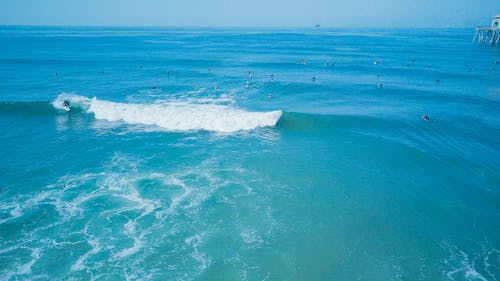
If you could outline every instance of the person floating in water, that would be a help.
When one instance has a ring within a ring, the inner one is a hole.
[[[426,121],[430,121],[430,118],[425,114],[421,116],[422,120]]]
[[[314,82],[318,79],[314,76],[312,78],[313,83]]]

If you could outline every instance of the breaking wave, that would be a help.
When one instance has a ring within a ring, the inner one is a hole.
[[[244,130],[252,130],[262,127],[275,126],[282,114],[281,110],[262,112],[251,112],[236,108],[230,105],[223,105],[215,103],[197,103],[190,101],[171,101],[157,102],[150,104],[114,102],[70,94],[60,94],[51,104],[58,109],[63,109],[63,102],[67,99],[70,103],[72,108],[76,107],[80,108],[89,113],[94,114],[95,118],[110,121],[122,121],[131,124],[154,125],[170,131],[185,131],[202,130],[229,133]]]

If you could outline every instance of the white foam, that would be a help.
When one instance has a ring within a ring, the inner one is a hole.
[[[260,248],[264,244],[264,240],[261,238],[256,230],[251,231],[247,230],[248,231],[242,231],[240,234],[241,237],[246,244],[250,244],[252,246],[256,248]]]
[[[23,216],[24,214],[19,204],[16,203],[14,207],[10,210],[9,215],[10,213],[11,217],[1,220],[0,219],[0,224],[2,224],[9,221],[14,220],[18,218]],[[4,209],[2,208],[0,208],[0,209]]]
[[[133,237],[134,243],[132,247],[130,248],[125,249],[121,251],[114,256],[117,258],[123,258],[131,255],[139,251],[142,246],[142,244],[141,240],[135,237]]]
[[[192,254],[191,252],[191,257],[196,260],[200,263],[200,265],[198,269],[199,270],[198,274],[200,274],[206,270],[211,264],[212,262],[211,258],[204,253],[200,253],[199,249],[198,251],[198,247],[203,241],[203,239],[206,234],[196,234],[196,235],[186,238],[185,241],[186,244],[192,246],[193,250]]]
[[[88,240],[89,245],[92,247],[91,250],[80,256],[76,263],[72,265],[71,270],[72,271],[77,271],[85,269],[85,262],[88,257],[97,253],[100,251],[100,246],[98,240]]]
[[[205,99],[201,104],[191,100],[183,101],[167,101],[160,103],[147,104],[133,103],[123,103],[99,100],[95,97],[91,99],[70,94],[61,94],[52,103],[56,108],[63,109],[63,104],[64,100],[69,100],[71,105],[83,108],[89,113],[93,113],[96,119],[100,119],[110,121],[122,121],[131,124],[152,125],[160,127],[170,131],[184,131],[203,130],[227,133],[235,132],[243,130],[250,130],[262,127],[274,126],[282,114],[281,110],[265,112],[251,112],[236,108],[231,105],[208,103]]]
[[[36,248],[34,249],[33,249],[31,253],[31,257],[32,259],[28,262],[24,264],[18,265],[14,271],[5,272],[3,278],[1,279],[5,278],[5,280],[10,280],[12,277],[22,275],[30,275],[32,271],[32,266],[39,260],[40,256],[40,249]]]
[[[489,254],[493,252],[497,252],[499,251],[484,245],[480,242],[477,243],[481,247],[481,251],[470,255],[458,248],[458,247],[445,241],[441,247],[450,253],[450,257],[444,260],[444,264],[452,268],[446,273],[446,277],[450,280],[455,280],[456,275],[460,280],[481,281],[486,281],[490,279],[486,277],[492,277],[492,280],[496,280],[495,275],[490,273],[488,270],[489,264],[488,262]],[[483,273],[489,274],[491,276],[485,276],[477,270],[485,271]],[[480,257],[483,257],[483,263],[481,262]]]

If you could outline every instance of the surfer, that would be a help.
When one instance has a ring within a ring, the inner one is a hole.
[[[67,111],[71,110],[70,109],[70,104],[68,100],[64,100],[63,105],[64,109]]]

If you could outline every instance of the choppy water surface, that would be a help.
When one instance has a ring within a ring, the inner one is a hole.
[[[56,28],[0,27],[0,279],[5,280],[330,280],[500,280],[500,49],[470,45],[473,29],[440,30],[232,29]],[[70,101],[70,112],[64,110],[63,101]]]

